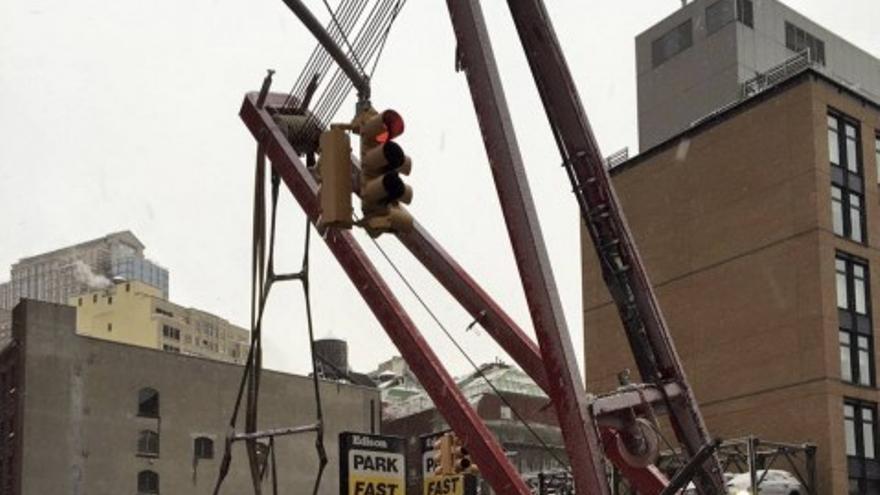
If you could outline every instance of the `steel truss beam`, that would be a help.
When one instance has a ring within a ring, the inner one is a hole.
[[[363,251],[351,232],[331,229],[324,232],[323,239],[404,358],[440,412],[469,448],[483,475],[497,493],[528,495],[529,489],[506,457],[501,447],[463,395],[388,286]],[[314,225],[318,217],[317,184],[266,110],[256,107],[257,93],[249,93],[241,106],[240,116],[256,140],[264,145],[265,153],[271,160],[273,171],[280,176]],[[287,95],[271,94],[266,99],[267,107],[280,106]]]
[[[642,378],[646,382],[676,381],[682,388],[685,399],[670,405],[670,419],[677,436],[691,458],[711,441],[650,283],[624,217],[572,77],[542,0],[508,0],[508,4],[540,95],[588,230],[599,258],[604,277],[617,306]],[[710,455],[697,471],[696,485],[702,495],[716,494],[724,489],[718,458]]]
[[[597,426],[590,410],[562,309],[529,187],[480,4],[477,0],[446,0],[457,41],[459,65],[464,68],[496,187],[547,375],[551,377],[549,394],[556,412],[571,465],[576,489],[580,494],[603,495],[609,493]]]

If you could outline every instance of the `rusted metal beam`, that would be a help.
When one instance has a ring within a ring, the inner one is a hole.
[[[530,494],[529,490],[505,455],[501,447],[458,388],[454,380],[445,369],[437,355],[433,352],[379,273],[349,231],[330,229],[321,236],[331,251],[402,355],[444,418],[463,440],[481,469],[483,475],[495,491],[502,494]],[[262,143],[275,171],[293,195],[313,224],[317,221],[319,209],[317,198],[317,184],[276,125],[267,111],[256,108],[257,93],[246,95],[241,108],[240,116],[256,140]],[[267,107],[281,106],[286,95],[270,94],[266,102]]]
[[[683,390],[684,399],[671,405],[670,415],[674,430],[690,456],[694,456],[711,441],[639,255],[627,225],[572,77],[542,0],[508,0],[508,4],[535,81],[585,220],[603,269],[603,274],[616,303],[643,381],[655,383],[671,380],[678,382]],[[715,456],[709,456],[698,471],[697,488],[704,495],[720,492],[723,488],[720,464]]]
[[[561,306],[511,121],[481,8],[477,0],[446,0],[456,37],[460,66],[464,68],[516,260],[547,375],[551,377],[549,394],[557,414],[573,473],[576,489],[580,494],[603,495],[609,493],[596,425],[588,407],[586,394]]]

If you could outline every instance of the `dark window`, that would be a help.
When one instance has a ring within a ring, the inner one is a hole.
[[[754,21],[753,0],[736,0],[737,12],[737,20],[743,24],[751,28],[754,26]]]
[[[880,182],[880,133],[875,136],[875,165],[877,172],[877,178],[879,184]]]
[[[155,494],[159,494],[159,478],[158,474],[152,471],[142,471],[138,473],[137,486],[137,491],[139,495]]]
[[[130,287],[131,289],[130,283],[126,283],[125,289],[126,287],[126,292],[130,292]]]
[[[112,305],[113,300],[112,296],[109,296],[108,299],[108,305]]]
[[[800,28],[788,22],[785,23],[786,37],[786,47],[795,52],[800,52],[808,48],[809,52],[810,60],[817,62],[822,65],[826,64],[825,53],[825,45],[823,41]]]
[[[845,444],[848,463],[850,493],[861,494],[877,494],[880,487],[880,465],[877,461],[877,411],[876,404],[847,398],[844,402],[844,422]]]
[[[83,298],[81,297],[79,298],[78,299],[78,305],[81,306],[83,305]]]
[[[835,112],[827,115],[827,127],[829,158],[831,169],[832,226],[835,234],[861,243],[865,243],[865,218],[863,169],[859,149],[859,124],[851,119]]]
[[[137,453],[140,455],[159,456],[159,434],[150,430],[143,430],[138,434]]]
[[[107,330],[108,332],[112,332],[112,323],[108,323],[107,326]]]
[[[97,303],[98,298],[97,294],[94,294],[93,297],[93,303]]]
[[[839,324],[839,338],[841,373],[841,379],[848,382],[868,386],[874,386],[873,336],[871,320],[868,271],[867,264],[843,253],[838,253],[835,260],[837,301]]]
[[[678,26],[652,42],[652,59],[654,68],[658,66],[691,46],[693,42],[692,21],[689,19]]]
[[[175,340],[180,340],[180,330],[174,327],[167,325],[163,325],[163,337]]]
[[[200,437],[195,439],[194,444],[194,454],[196,459],[213,459],[213,442],[210,438],[204,437]]]
[[[163,350],[169,352],[180,353],[180,348],[176,346],[166,345],[168,344],[163,344]]]
[[[149,388],[142,388],[138,394],[138,416],[157,418],[159,417],[159,394],[155,389]]]
[[[735,16],[733,0],[719,0],[708,6],[705,11],[707,33],[711,34],[717,31],[734,20]]]

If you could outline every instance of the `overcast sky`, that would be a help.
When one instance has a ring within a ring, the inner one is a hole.
[[[245,327],[247,321],[254,141],[236,116],[244,93],[258,89],[266,68],[277,69],[274,90],[287,92],[316,44],[280,0],[157,0],[150,2],[83,0],[1,0],[0,11],[0,280],[7,279],[6,267],[17,259],[128,228],[147,246],[147,255],[171,271],[171,300],[211,311]],[[527,330],[531,326],[463,73],[454,72],[454,37],[444,1],[410,0],[395,25],[374,79],[373,100],[377,108],[395,108],[406,118],[407,132],[399,140],[414,161],[412,213]],[[634,36],[681,6],[679,0],[620,0],[607,2],[547,0],[548,7],[603,153],[637,145],[634,58]],[[505,4],[502,0],[487,0],[483,3],[576,351],[583,359],[578,212]],[[348,339],[352,366],[365,372],[397,352],[321,241],[316,241],[312,253],[313,301],[317,334]],[[304,314],[298,287],[276,289],[268,309],[265,343],[268,367],[302,373],[308,368]],[[464,332],[471,318],[387,235],[379,240],[448,327],[478,363],[506,356],[483,331]],[[876,56],[880,53],[878,0],[787,0],[790,6]],[[460,375],[470,369],[367,241],[366,248],[452,372]],[[287,194],[282,195],[278,262],[287,270],[297,269],[302,255],[303,215]],[[347,102],[336,120],[349,121],[354,106]],[[305,0],[318,14],[325,14],[320,0]]]

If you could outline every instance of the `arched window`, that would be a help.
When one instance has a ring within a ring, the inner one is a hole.
[[[199,437],[194,440],[194,454],[196,459],[213,459],[213,442],[210,438],[204,437]]]
[[[142,455],[159,456],[159,434],[150,430],[142,430],[138,436],[137,452]]]
[[[138,495],[155,495],[159,494],[159,478],[158,474],[152,471],[146,470],[138,473],[137,486],[137,491]]]
[[[159,418],[159,393],[154,389],[147,387],[140,389],[138,396],[138,416],[155,418]]]

